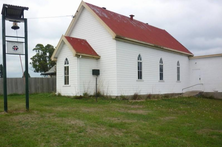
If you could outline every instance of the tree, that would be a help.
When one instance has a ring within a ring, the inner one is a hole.
[[[34,51],[37,53],[31,58],[32,61],[30,63],[34,69],[34,72],[45,72],[47,71],[55,65],[55,62],[51,60],[51,57],[55,49],[54,48],[52,45],[48,44],[45,46],[41,44],[37,44],[33,50]]]

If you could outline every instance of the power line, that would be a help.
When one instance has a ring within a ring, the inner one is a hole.
[[[45,17],[41,17],[27,18],[28,19],[42,19],[55,18],[67,17],[71,17],[74,18],[74,16],[72,15],[64,15],[62,16],[53,16]]]

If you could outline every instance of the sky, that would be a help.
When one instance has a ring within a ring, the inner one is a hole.
[[[222,0],[145,0],[114,0],[110,1],[100,0],[86,0],[84,1],[101,7],[106,7],[108,10],[127,16],[134,13],[135,19],[165,30],[175,38],[196,56],[200,55],[215,54],[222,53]],[[36,54],[33,49],[38,43],[45,45],[50,44],[56,47],[60,38],[66,31],[81,1],[82,0],[0,0],[1,10],[3,4],[8,4],[29,7],[29,11],[25,11],[25,16],[28,20],[28,46],[29,62],[31,62],[30,58]],[[7,55],[7,77],[22,77],[22,68],[25,69],[24,56],[21,56],[22,62],[22,67],[19,55]],[[17,23],[21,27],[18,31],[11,30],[12,22],[6,21],[6,34],[16,36],[24,36],[24,30],[23,23]],[[34,70],[29,63],[29,71],[31,77],[39,77],[41,73],[34,73]],[[2,35],[0,36],[0,64],[2,64]],[[0,23],[0,27],[2,28],[2,23]],[[2,34],[2,30],[0,28],[0,33]]]

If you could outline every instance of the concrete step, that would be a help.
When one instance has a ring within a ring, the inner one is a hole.
[[[184,93],[183,92],[182,96],[185,97],[197,96],[198,95],[202,92],[204,91],[188,91]]]

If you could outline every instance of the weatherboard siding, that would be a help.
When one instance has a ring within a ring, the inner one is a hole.
[[[79,95],[78,91],[77,80],[77,57],[74,57],[72,52],[71,51],[68,47],[69,46],[64,45],[63,46],[58,57],[57,62],[56,73],[57,71],[57,82],[56,80],[57,93],[61,93],[59,94],[70,96],[75,95]],[[66,58],[68,59],[69,63],[69,85],[64,85],[64,63]]]
[[[170,52],[142,46],[137,45],[119,41],[117,41],[117,81],[117,95],[132,95],[136,93],[141,94],[153,94],[176,93],[181,93],[183,88],[187,86],[189,82],[189,60],[187,56]],[[140,53],[142,60],[142,80],[138,80],[137,69],[137,58]],[[163,59],[164,69],[164,80],[159,82],[159,63],[161,57]],[[181,62],[180,63],[181,71],[180,70],[181,76],[181,80],[177,82],[177,61]]]
[[[117,80],[116,73],[116,42],[108,32],[92,14],[85,9],[83,9],[78,19],[70,36],[73,37],[86,39],[87,41],[97,53],[102,58],[98,59],[98,66],[100,70],[100,75],[98,78],[98,84],[100,92],[101,92],[108,95],[116,95],[117,90],[116,87],[117,83],[116,78]]]
[[[96,77],[92,75],[92,69],[98,69],[98,60],[94,58],[90,58],[82,57],[83,58],[78,58],[79,62],[79,66],[80,74],[79,79],[80,83],[80,87],[79,92],[80,90],[80,95],[83,95],[85,93],[92,95],[95,93],[96,79]]]
[[[201,90],[205,92],[222,92],[222,57],[209,57],[205,58],[196,58],[190,59],[190,81],[189,86],[195,85],[197,86],[186,89],[186,91],[195,90]],[[202,83],[204,84],[202,85],[197,85],[195,84]]]

